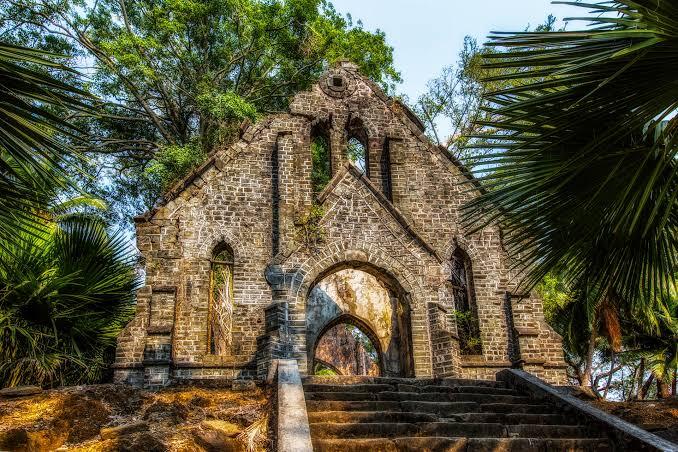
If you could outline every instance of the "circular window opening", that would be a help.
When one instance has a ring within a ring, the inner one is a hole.
[[[365,332],[355,325],[347,323],[339,323],[326,331],[319,340],[316,349],[314,360],[314,374],[319,375],[356,375],[379,376],[380,372],[379,353],[373,342]]]

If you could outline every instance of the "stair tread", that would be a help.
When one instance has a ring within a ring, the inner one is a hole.
[[[355,438],[339,439],[313,439],[314,447],[325,452],[344,451],[380,451],[384,452],[391,451],[472,451],[495,450],[524,452],[550,450],[576,450],[601,452],[611,450],[606,438],[542,439],[544,438],[483,438],[443,437],[430,437]]]
[[[306,395],[308,400],[364,401],[376,400],[391,401],[448,401],[452,402],[457,401],[471,401],[521,403],[525,403],[533,400],[529,397],[520,395],[492,394],[459,393],[437,392],[428,392],[424,393],[414,392],[387,391],[375,392],[350,392],[352,391],[338,392],[327,391],[325,392],[307,392]]]
[[[405,422],[344,423],[334,422],[318,422],[310,425],[312,435],[319,437],[334,437],[339,438],[384,436],[382,437],[403,436],[455,436],[500,438],[504,437],[539,438],[586,438],[591,436],[590,431],[584,426],[527,424],[507,425],[500,423],[483,422],[479,423],[467,422],[419,422],[415,423]]]

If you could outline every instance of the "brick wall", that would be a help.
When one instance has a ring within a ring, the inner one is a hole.
[[[408,351],[403,368],[415,376],[453,376],[491,379],[500,368],[518,364],[557,384],[565,380],[560,338],[544,323],[541,301],[531,296],[518,302],[505,295],[514,288],[498,229],[492,227],[467,237],[459,227],[459,207],[472,196],[457,163],[423,136],[421,125],[403,105],[386,97],[380,89],[357,73],[355,66],[345,63],[333,68],[310,91],[297,94],[291,103],[289,113],[273,115],[247,128],[235,145],[216,151],[205,163],[169,192],[160,206],[137,220],[137,242],[146,264],[146,285],[138,293],[137,314],[117,340],[116,380],[158,386],[173,378],[252,378],[264,376],[271,358],[296,357],[307,370],[306,297],[320,278],[342,268],[360,268],[388,282],[407,312]],[[211,253],[222,241],[231,246],[234,256],[234,301],[232,349],[220,357],[209,354],[208,327]],[[483,354],[478,356],[461,356],[452,312],[455,303],[447,286],[450,257],[459,246],[471,259]],[[300,222],[313,204],[310,146],[311,131],[318,123],[327,129],[331,146],[333,179],[317,200],[323,214],[319,222],[321,238],[310,244],[300,240]],[[368,174],[363,174],[347,162],[346,143],[358,123],[367,145]],[[144,351],[160,343],[170,355],[162,369],[144,358]]]

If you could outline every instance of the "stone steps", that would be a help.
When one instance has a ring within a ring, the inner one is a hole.
[[[478,386],[502,388],[507,388],[506,383],[501,381],[447,378],[406,378],[384,377],[362,376],[308,376],[304,378],[304,387],[315,384],[324,384],[342,386],[350,386],[364,384],[379,384],[398,385],[403,384],[417,386],[417,387],[426,386],[454,387],[461,386]]]
[[[482,438],[490,437],[495,438],[508,437],[531,438],[582,438],[589,437],[591,433],[585,427],[576,425],[553,425],[531,424],[505,425],[500,423],[480,422],[419,422],[415,423],[407,422],[374,422],[360,423],[316,422],[311,425],[312,436],[323,438],[355,438],[417,436],[460,436]]]
[[[391,401],[414,402],[465,402],[488,403],[528,403],[532,400],[529,397],[516,395],[473,393],[428,392],[424,393],[414,392],[386,391],[379,392],[306,392],[308,400],[355,401]]]
[[[610,450],[608,442],[584,425],[578,425],[576,419],[561,413],[554,407],[513,390],[498,382],[456,379],[407,379],[368,377],[307,377],[304,386],[309,421],[314,448],[321,451],[345,450],[376,451],[406,450],[457,451],[537,451],[555,450],[600,451]]]
[[[392,452],[400,451],[423,452],[427,451],[446,452],[459,452],[463,451],[474,452],[486,451],[517,452],[536,452],[553,451],[602,452],[611,450],[606,440],[601,438],[591,439],[556,439],[492,438],[438,437],[402,437],[398,438],[338,439],[313,439],[314,450],[326,452],[360,452],[369,451]]]
[[[493,423],[499,423],[511,425],[524,424],[567,425],[574,425],[574,420],[560,414],[492,413],[451,413],[445,417],[430,413],[399,411],[317,411],[308,413],[309,423],[351,423],[406,422],[410,423],[431,422],[441,421],[448,422]]]

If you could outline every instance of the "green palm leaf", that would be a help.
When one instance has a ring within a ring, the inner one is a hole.
[[[17,242],[11,253],[0,252],[0,356],[0,385],[35,384],[46,385],[96,382],[111,360],[117,335],[133,315],[139,278],[135,268],[136,256],[123,233],[108,233],[103,221],[86,216],[73,215],[44,232],[28,236]]]
[[[620,1],[616,2],[570,3],[591,10],[590,30],[566,32],[493,33],[490,44],[500,50],[485,55],[485,67],[511,70],[501,77],[513,80],[513,87],[486,94],[492,120],[483,124],[490,132],[474,137],[470,146],[494,150],[484,155],[475,171],[488,190],[464,207],[464,222],[473,231],[492,223],[501,225],[509,252],[516,257],[516,267],[525,273],[523,288],[531,288],[553,269],[563,274],[572,283],[585,279],[594,287],[609,288],[631,303],[667,295],[675,284],[678,214],[676,209],[678,190],[676,155],[678,148],[678,119],[672,116],[678,108],[678,4],[657,0]]]
[[[63,143],[67,140],[78,140],[79,132],[66,120],[55,111],[70,111],[85,112],[90,111],[86,101],[91,97],[85,92],[59,80],[58,73],[74,72],[49,59],[52,55],[36,50],[0,43],[0,247],[9,250],[8,244],[16,239],[16,230],[30,232],[41,226],[31,211],[35,205],[44,205],[55,188],[67,187],[79,156]]]

